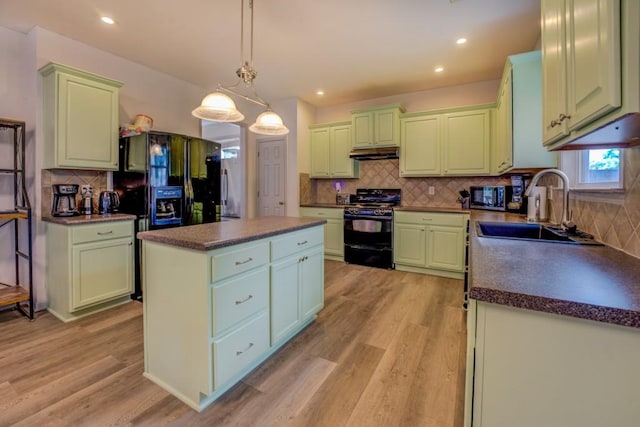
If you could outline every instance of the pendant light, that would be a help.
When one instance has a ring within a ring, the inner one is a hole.
[[[285,135],[289,133],[289,129],[285,127],[280,116],[271,110],[269,103],[265,101],[258,95],[253,83],[257,75],[257,71],[252,67],[253,61],[253,0],[248,0],[250,13],[250,61],[245,61],[244,56],[244,0],[241,0],[241,36],[240,40],[241,66],[236,72],[238,80],[233,86],[225,86],[218,84],[216,91],[206,96],[202,101],[201,105],[192,111],[192,115],[203,120],[221,122],[238,122],[243,120],[245,116],[237,109],[235,103],[227,94],[232,95],[265,107],[265,111],[258,116],[255,123],[248,128],[252,132],[265,135]],[[237,90],[242,85],[253,92],[253,96],[243,94]]]

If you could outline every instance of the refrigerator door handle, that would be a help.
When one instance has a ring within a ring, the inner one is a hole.
[[[224,181],[225,193],[224,200],[223,202],[226,207],[228,204],[229,185],[228,184],[228,173],[227,169],[224,169]]]

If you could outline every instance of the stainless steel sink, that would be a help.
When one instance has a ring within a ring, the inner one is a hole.
[[[540,241],[584,245],[602,245],[602,243],[596,241],[590,234],[578,231],[571,233],[565,231],[558,227],[546,226],[540,224],[526,223],[502,222],[492,222],[476,221],[476,227],[478,236],[482,237],[512,239],[531,241]]]

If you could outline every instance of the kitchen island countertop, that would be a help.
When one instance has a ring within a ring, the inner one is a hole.
[[[250,219],[219,222],[140,232],[136,235],[138,239],[151,241],[169,245],[204,251],[212,250],[273,236],[319,225],[325,224],[327,220],[321,219],[273,216],[269,216]]]
[[[546,242],[535,242],[483,237],[477,235],[475,223],[479,221],[505,221],[524,222],[523,215],[472,211],[470,233],[471,245],[470,268],[470,298],[480,301],[592,320],[636,328],[640,327],[640,260],[608,246],[586,246]]]

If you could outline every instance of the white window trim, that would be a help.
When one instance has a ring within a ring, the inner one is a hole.
[[[614,190],[624,190],[624,150],[620,149],[620,180],[615,182],[591,183],[584,183],[580,182],[580,177],[581,163],[587,150],[565,151],[560,152],[559,161],[559,168],[569,176],[570,189],[576,191],[591,191]]]

